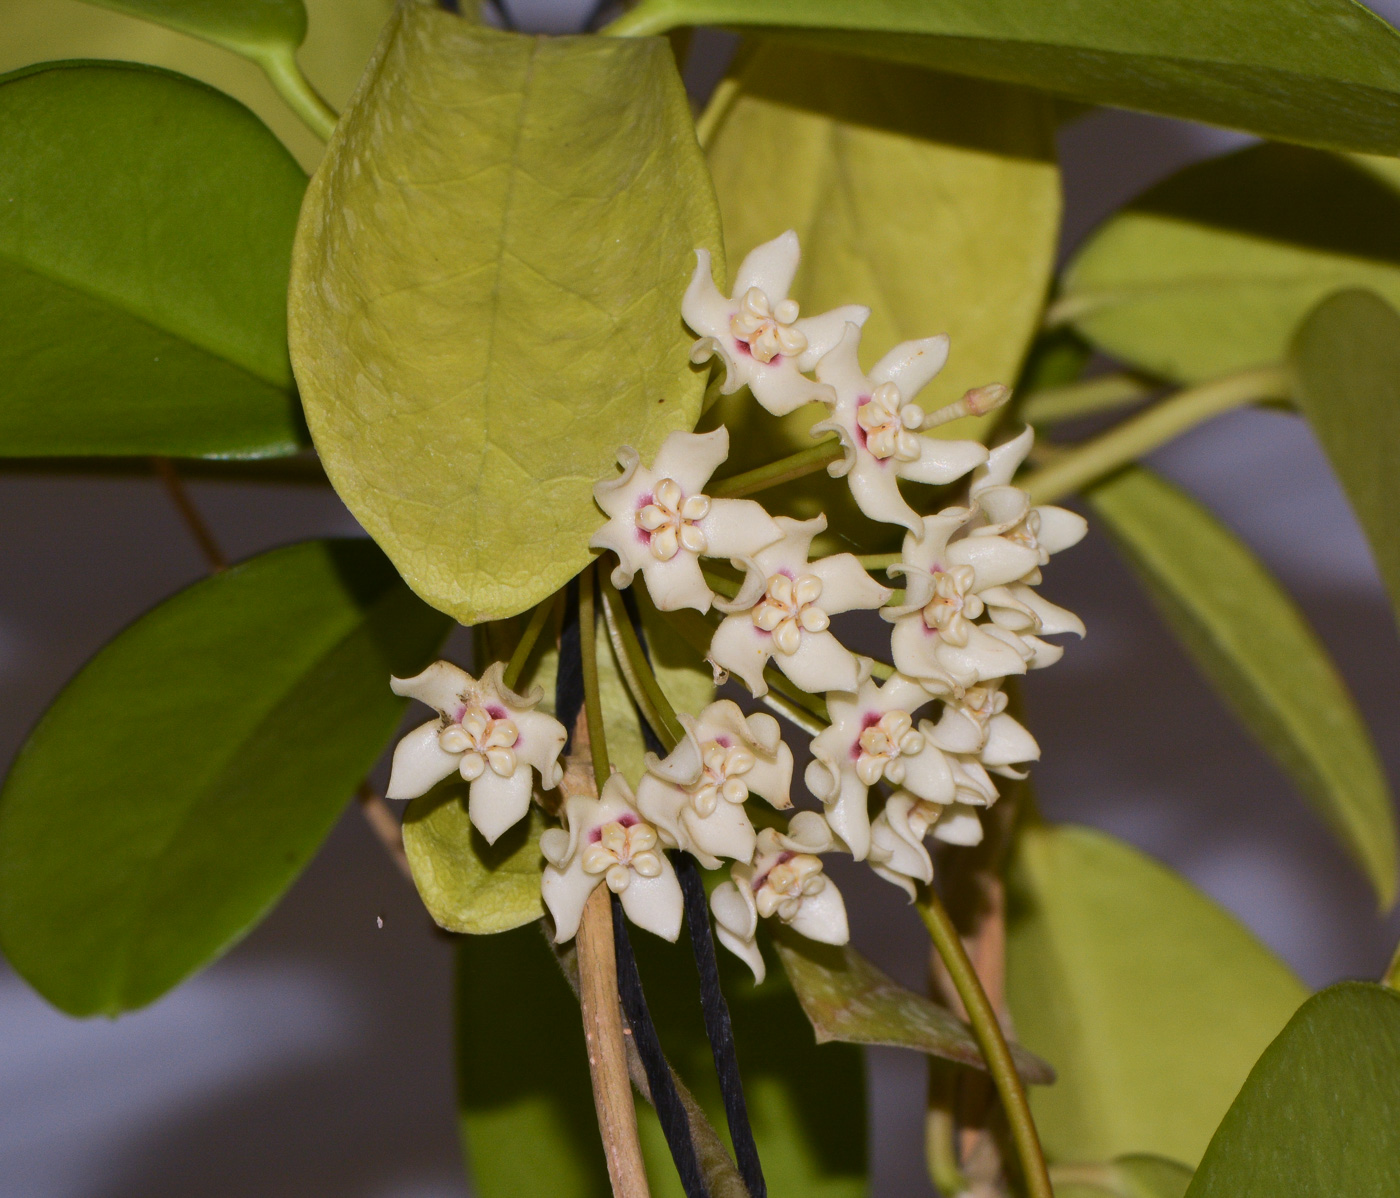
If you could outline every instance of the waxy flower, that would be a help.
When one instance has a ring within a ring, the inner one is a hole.
[[[859,671],[856,657],[829,630],[830,616],[851,610],[879,608],[892,593],[871,579],[852,554],[839,554],[808,562],[811,542],[826,526],[825,515],[806,521],[777,517],[783,536],[743,561],[748,577],[734,601],[715,603],[729,614],[713,635],[707,659],[714,666],[717,682],[730,672],[742,680],[756,697],[768,691],[762,672],[770,658],[799,688],[810,693],[857,689]]]
[[[564,827],[545,830],[539,844],[547,863],[541,881],[542,896],[555,924],[555,942],[566,942],[576,934],[585,904],[598,884],[604,884],[620,898],[623,909],[631,921],[673,943],[678,937],[683,914],[683,897],[674,869],[662,850],[656,829],[640,817],[627,782],[615,772],[604,785],[600,798],[572,794],[566,799],[562,815]]]
[[[930,419],[913,398],[947,361],[948,341],[945,335],[896,345],[866,376],[858,362],[860,329],[848,324],[838,345],[817,364],[817,378],[834,389],[835,398],[830,417],[811,426],[813,435],[830,431],[838,434],[845,456],[827,469],[835,477],[845,476],[859,509],[872,520],[903,525],[915,536],[923,535],[921,520],[900,494],[898,479],[937,484],[950,483],[986,461],[988,451],[976,441],[939,439],[920,435]],[[1005,392],[998,389],[995,401],[1000,402]]]
[[[619,561],[611,576],[616,587],[628,587],[638,569],[643,573],[651,599],[660,611],[691,607],[707,612],[713,598],[697,560],[702,556],[726,558],[747,557],[782,536],[782,531],[758,502],[740,499],[712,499],[702,492],[712,473],[729,454],[728,430],[722,427],[705,434],[674,432],[663,442],[650,468],[642,466],[637,452],[626,445],[617,452],[622,474],[594,485],[595,500],[610,519],[591,539],[589,547],[614,551]]]
[[[767,827],[758,834],[757,851],[752,864],[737,863],[731,867],[731,881],[719,885],[710,897],[719,941],[749,965],[757,982],[762,982],[766,973],[764,961],[756,940],[758,918],[776,917],[809,939],[839,946],[849,941],[849,930],[844,901],[834,884],[825,876],[819,855],[838,846],[823,818],[814,812],[800,812],[792,818],[786,835]]]
[[[775,719],[761,712],[747,717],[733,701],[721,700],[708,705],[697,717],[679,716],[687,735],[664,760],[648,755],[647,770],[637,788],[637,805],[642,815],[657,827],[665,844],[693,853],[705,869],[719,869],[723,857],[748,862],[754,857],[757,836],[743,804],[753,792],[779,810],[788,808],[793,760]]]
[[[965,689],[959,698],[947,700],[938,723],[930,727],[929,740],[949,754],[973,757],[992,772],[1014,778],[1025,777],[1024,771],[1013,768],[1019,764],[1039,760],[1039,746],[1029,732],[1013,717],[1005,713],[1009,698],[1000,688],[1000,681],[994,681]]]
[[[929,801],[951,802],[955,794],[951,770],[941,751],[924,733],[931,723],[915,724],[915,713],[933,700],[927,691],[913,680],[896,672],[880,686],[870,676],[870,660],[862,657],[860,684],[854,693],[828,692],[827,703],[831,725],[811,741],[812,759],[804,775],[809,790],[825,804],[828,823],[859,861],[867,857],[871,832],[867,805],[869,788],[883,779]]]
[[[1025,672],[1035,650],[1022,644],[1015,634],[974,622],[987,610],[987,593],[1023,577],[1038,565],[1037,551],[996,536],[953,538],[974,515],[968,508],[948,508],[936,515],[923,517],[921,535],[906,534],[901,563],[890,567],[890,574],[902,573],[906,584],[904,601],[881,612],[894,626],[891,647],[895,668],[937,693],[954,692],[977,682]]]
[[[870,865],[877,874],[905,890],[912,901],[916,896],[915,882],[932,883],[935,868],[924,841],[931,830],[936,839],[963,846],[977,845],[982,840],[982,827],[975,808],[962,804],[940,804],[921,799],[906,790],[893,792],[871,826]]]
[[[690,357],[699,364],[718,354],[727,372],[720,390],[727,395],[747,384],[757,401],[772,414],[783,415],[813,400],[831,401],[831,389],[804,376],[838,342],[847,323],[860,327],[869,316],[869,309],[859,305],[843,306],[817,317],[799,318],[798,304],[787,297],[800,260],[800,249],[796,232],[789,231],[749,252],[735,275],[733,298],[724,297],[713,283],[709,252],[697,248],[697,266],[682,303],[683,320],[698,336]]]
[[[527,696],[514,693],[502,683],[503,663],[490,664],[479,681],[448,661],[438,661],[416,676],[408,679],[391,678],[391,687],[397,695],[413,697],[438,710],[439,716],[405,735],[396,748],[386,797],[411,800],[456,771],[470,783],[468,809],[470,820],[490,844],[528,813],[532,792],[531,768],[538,772],[544,789],[555,787],[563,773],[558,760],[566,739],[565,727],[548,714],[533,710],[543,695],[538,687]]]

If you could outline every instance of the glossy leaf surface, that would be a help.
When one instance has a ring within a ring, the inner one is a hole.
[[[478,1198],[510,1198],[546,1190],[554,1198],[608,1198],[610,1191],[595,1124],[579,1011],[536,926],[498,936],[465,938],[458,947],[458,1053],[461,1124]],[[725,990],[730,1002],[747,1101],[770,1193],[834,1198],[861,1198],[866,1193],[862,1070],[858,1050],[846,1045],[815,1046],[796,1002],[778,973],[757,989],[722,960]],[[699,1011],[697,975],[684,939],[675,947],[635,930],[632,936],[649,1004],[667,1055],[717,1127],[724,1127],[723,1110]],[[638,1101],[639,1123],[652,1191],[656,1198],[681,1198],[682,1191],[654,1113]]]
[[[280,47],[292,49],[300,45],[307,33],[307,14],[302,0],[86,0],[92,4],[119,11],[215,42],[242,53]]]
[[[967,1025],[943,1007],[895,982],[849,946],[825,946],[790,933],[774,938],[780,961],[820,1044],[834,1041],[908,1048],[985,1071],[985,1061],[976,1040]],[[1015,1043],[1010,1046],[1018,1071],[1026,1082],[1048,1084],[1054,1080],[1054,1070]]]
[[[1289,595],[1251,550],[1202,506],[1171,483],[1136,466],[1087,491],[1086,498],[1127,557],[1159,609],[1196,662],[1246,726],[1292,776],[1310,802],[1366,874],[1383,906],[1391,904],[1396,892],[1396,833],[1392,799],[1379,756],[1353,699],[1326,650]],[[1400,354],[1388,346],[1389,359],[1400,366]],[[1395,392],[1394,377],[1385,382]]]
[[[290,309],[293,353],[309,423],[328,473],[343,498],[421,596],[466,623],[519,612],[553,591],[591,560],[587,540],[603,520],[591,497],[594,482],[615,473],[617,446],[629,442],[648,459],[670,431],[694,426],[703,392],[704,374],[692,366],[678,308],[698,247],[716,245],[717,212],[669,45],[661,39],[529,38],[479,27],[423,3],[401,6],[311,185],[298,234]]]
[[[1350,1198],[1390,1198],[1395,1193],[1400,1159],[1400,993],[1372,984],[1345,982],[1314,996],[1298,1012],[1258,1061],[1217,1131],[1187,1193],[1187,1198],[1308,1198],[1320,1194],[1346,1195]]]
[[[206,87],[164,72],[139,67],[62,64],[12,75],[0,84],[0,282],[7,315],[0,332],[0,456],[143,454],[179,456],[267,456],[296,450],[303,435],[287,357],[285,299],[291,239],[306,178],[289,155],[247,109]]]
[[[614,28],[648,34],[683,25],[756,26],[843,50],[1044,89],[1072,99],[1233,126],[1281,140],[1393,154],[1400,151],[1400,36],[1380,18],[1349,0],[1162,0],[1149,6],[1125,5],[1114,0],[1085,0],[1070,6],[1020,0],[744,0],[645,0]]]
[[[1008,1001],[1021,1042],[1057,1069],[1057,1083],[1032,1091],[1032,1107],[1046,1152],[1055,1160],[1080,1162],[1145,1151],[1190,1164],[1196,1162],[1260,1052],[1307,996],[1288,969],[1229,915],[1179,877],[1115,838],[1085,828],[1036,826],[1022,832],[1008,881]]]
[[[1099,228],[1067,267],[1059,308],[1098,347],[1124,361],[1167,378],[1191,382],[1258,365],[1282,361],[1297,323],[1327,294],[1346,287],[1368,287],[1400,303],[1400,196],[1369,172],[1332,155],[1291,147],[1265,144],[1191,166],[1143,194]]]
[[[1400,503],[1397,463],[1400,459],[1400,314],[1387,302],[1366,292],[1351,291],[1331,297],[1315,309],[1298,331],[1291,353],[1296,397],[1325,450],[1367,537],[1393,607],[1400,613],[1400,541],[1395,534],[1395,513]]]
[[[156,608],[107,645],[64,690],[23,747],[0,795],[0,943],[9,962],[48,1000],[71,1014],[115,1013],[150,1002],[225,950],[264,915],[314,853],[360,780],[382,751],[404,709],[386,679],[422,668],[447,632],[447,620],[414,598],[375,547],[364,541],[306,543],[273,551],[188,588]]]
[[[946,332],[952,341],[948,365],[918,397],[926,411],[957,399],[971,386],[1014,381],[1038,322],[1054,259],[1060,209],[1059,174],[1053,158],[1053,119],[1049,103],[1025,91],[778,44],[761,43],[718,94],[704,123],[710,130],[706,151],[720,201],[728,258],[735,265],[755,246],[793,227],[801,239],[803,258],[792,293],[808,316],[853,302],[873,309],[862,338],[862,359],[868,368],[897,342]],[[732,458],[725,471],[746,469],[812,443],[807,431],[826,409],[813,404],[778,421],[742,391],[722,401],[708,417],[731,426]],[[772,510],[805,517],[827,510],[834,530],[858,540],[864,552],[891,539],[889,528],[863,520],[851,502],[846,484],[818,474],[762,496]],[[965,419],[938,430],[954,437],[976,436],[976,423]]]
[[[467,787],[461,783],[441,785],[409,805],[403,824],[404,845],[420,897],[437,924],[451,932],[469,934],[500,933],[540,919],[544,913],[540,887],[544,862],[538,839],[545,826],[543,812],[533,806],[527,819],[505,833],[493,846],[471,825],[466,808]]]

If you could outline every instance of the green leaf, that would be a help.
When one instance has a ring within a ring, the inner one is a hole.
[[[1323,297],[1344,287],[1369,287],[1400,303],[1400,196],[1371,172],[1329,154],[1266,144],[1191,166],[1151,189],[1101,226],[1068,265],[1057,311],[1104,352],[1164,377],[1189,383],[1283,359],[1297,322]]]
[[[1381,19],[1351,0],[1163,0],[1148,6],[1123,4],[1120,0],[1083,0],[1071,6],[1008,0],[764,0],[646,0],[612,27],[613,32],[656,33],[681,25],[763,26],[784,36],[882,58],[1034,87],[1073,99],[1231,126],[1281,140],[1386,154],[1400,153],[1400,37]]]
[[[1195,1163],[1258,1055],[1307,995],[1290,971],[1229,915],[1176,875],[1114,838],[1085,828],[1034,826],[1022,832],[1008,878],[1008,1000],[1021,1043],[1047,1060],[1059,1073],[1056,1085],[1032,1092],[1032,1108],[1047,1154],[1060,1161],[1105,1160],[1124,1153],[1146,1152]]]
[[[1355,1198],[1394,1198],[1400,1155],[1400,995],[1375,984],[1344,982],[1313,997],[1303,1006],[1259,1059],[1211,1142],[1186,1198],[1309,1198],[1327,1193]]]
[[[49,64],[0,80],[0,291],[7,313],[0,331],[0,456],[146,454],[247,458],[294,452],[303,436],[287,355],[285,305],[291,241],[306,177],[272,135],[244,107],[207,87],[163,71],[133,65]]]
[[[1162,613],[1198,665],[1261,744],[1279,761],[1367,876],[1382,904],[1389,907],[1396,893],[1396,828],[1391,795],[1378,754],[1352,697],[1328,653],[1287,592],[1243,542],[1194,499],[1146,469],[1133,467],[1086,492],[1087,502],[1106,525]],[[1400,368],[1400,353],[1387,344],[1388,358]],[[1357,435],[1378,439],[1373,429]],[[1371,454],[1379,469],[1383,454]],[[1394,391],[1396,375],[1386,380]],[[1390,317],[1400,335],[1400,321]]]
[[[1191,1168],[1165,1158],[1144,1154],[1129,1154],[1105,1164],[1059,1166],[1052,1173],[1056,1198],[1184,1198],[1193,1175]]]
[[[509,1198],[547,1191],[551,1198],[607,1198],[610,1192],[595,1124],[579,1011],[536,926],[496,936],[463,938],[458,947],[458,1054],[461,1124],[478,1198]],[[779,974],[757,989],[725,958],[722,967],[751,1118],[770,1193],[815,1198],[865,1198],[863,1082],[859,1051],[846,1045],[814,1046],[802,1012]],[[697,976],[687,945],[671,946],[641,932],[632,936],[648,1001],[668,1056],[715,1126],[724,1127],[723,1109],[699,1010]],[[638,1116],[652,1193],[658,1198],[681,1198],[682,1192],[655,1114],[639,1101]]]
[[[450,932],[473,934],[500,933],[540,919],[544,913],[540,887],[544,861],[538,846],[545,824],[543,812],[532,806],[529,818],[508,831],[492,846],[471,826],[466,807],[466,786],[448,782],[409,804],[403,825],[404,846],[421,899],[436,922]]]
[[[372,545],[362,541],[309,542],[268,553],[193,586],[156,608],[107,645],[64,690],[23,747],[0,795],[0,945],[11,964],[48,1000],[71,1014],[115,1013],[149,1003],[231,946],[266,913],[314,853],[356,786],[380,754],[404,710],[386,680],[420,669],[446,634],[448,621],[415,599]]]
[[[1059,174],[1054,162],[1053,116],[1049,102],[1021,90],[776,44],[760,43],[721,89],[703,124],[709,131],[707,154],[720,202],[728,258],[737,264],[750,249],[791,227],[799,233],[804,254],[793,292],[809,315],[852,302],[873,308],[863,333],[863,358],[869,366],[898,342],[945,332],[952,339],[948,365],[918,399],[926,411],[959,398],[969,387],[1014,380],[1038,324],[1054,261],[1060,209]],[[718,403],[708,419],[730,425],[733,449],[728,469],[739,472],[812,444],[808,429],[826,410],[813,404],[779,420],[768,415],[742,390]],[[804,518],[826,510],[834,530],[867,552],[891,540],[890,527],[863,519],[845,487],[817,474],[763,496],[772,510]],[[977,435],[978,425],[961,420],[938,431],[959,437]]]
[[[1400,539],[1395,536],[1394,515],[1400,502],[1400,485],[1396,478],[1397,455],[1400,451],[1400,314],[1387,302],[1367,292],[1350,291],[1330,297],[1316,308],[1298,330],[1290,356],[1295,378],[1295,394],[1343,487],[1368,540],[1393,607],[1400,613]]]
[[[841,948],[823,945],[789,933],[774,937],[779,958],[820,1044],[834,1041],[908,1048],[986,1071],[985,1061],[978,1044],[966,1024],[944,1008],[892,980],[848,945]],[[1054,1072],[1043,1062],[1014,1042],[1010,1047],[1019,1073],[1027,1082],[1043,1084],[1054,1082]]]
[[[293,355],[312,433],[335,488],[421,596],[466,624],[519,612],[551,593],[592,559],[586,542],[603,520],[592,498],[593,483],[616,472],[616,449],[627,442],[648,459],[668,433],[695,425],[706,375],[692,366],[678,308],[699,246],[717,245],[717,213],[670,47],[663,39],[535,38],[495,32],[418,2],[400,6],[307,194],[294,257],[291,315]]]
[[[210,41],[253,58],[281,49],[293,50],[303,42],[307,31],[307,13],[302,0],[86,0],[91,4],[129,14]]]

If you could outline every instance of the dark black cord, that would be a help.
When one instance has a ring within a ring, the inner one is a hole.
[[[574,579],[567,586],[560,636],[555,693],[555,716],[566,728],[566,741],[562,754],[567,756],[571,748],[573,731],[584,702],[584,698],[578,580]]]
[[[619,898],[613,893],[611,904],[619,996],[647,1077],[652,1099],[687,1198],[708,1198],[708,1191],[697,1159],[689,1121],[649,1012]]]
[[[688,853],[678,852],[671,855],[684,895],[687,924],[699,977],[703,1016],[724,1103],[727,1121],[739,1171],[751,1198],[766,1198],[766,1185],[746,1106],[729,1010],[721,986],[704,885],[696,862]]]

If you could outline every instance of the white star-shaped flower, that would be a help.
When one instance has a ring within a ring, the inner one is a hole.
[[[825,805],[828,822],[859,861],[870,851],[869,788],[883,779],[929,801],[947,803],[955,797],[952,772],[940,749],[925,734],[924,729],[934,727],[927,721],[917,724],[914,715],[933,699],[916,681],[896,672],[881,686],[870,677],[870,660],[862,657],[860,685],[854,693],[829,693],[826,698],[832,725],[811,741],[812,760],[804,773],[808,789]]]
[[[536,687],[527,695],[518,695],[502,685],[503,663],[489,665],[479,681],[450,662],[439,660],[414,678],[390,680],[394,693],[415,698],[438,710],[439,716],[405,735],[396,748],[386,797],[411,800],[456,771],[470,783],[468,809],[470,820],[490,844],[528,813],[532,792],[531,768],[538,772],[544,790],[556,786],[563,773],[558,760],[567,736],[563,725],[546,713],[534,710],[544,693]]]
[[[859,672],[856,656],[829,631],[830,617],[850,610],[879,608],[893,592],[873,581],[852,554],[839,554],[808,562],[812,539],[827,527],[824,515],[805,521],[776,517],[783,536],[742,562],[748,574],[735,600],[715,603],[729,614],[714,633],[707,658],[715,668],[717,682],[730,672],[742,680],[756,697],[768,691],[762,672],[770,658],[801,689],[815,695],[830,690],[856,690]]]
[[[712,499],[702,492],[711,475],[728,454],[728,430],[722,426],[708,434],[674,432],[665,439],[650,468],[642,466],[637,452],[626,445],[617,453],[623,474],[594,485],[595,500],[610,519],[589,541],[592,548],[612,550],[619,560],[611,576],[615,587],[628,587],[638,569],[643,573],[651,599],[660,611],[691,607],[705,613],[714,598],[702,575],[699,557],[747,557],[782,536],[782,531],[758,502],[740,499]]]
[[[705,869],[719,869],[721,857],[750,862],[756,849],[756,833],[743,805],[752,792],[779,809],[788,809],[793,760],[775,719],[761,712],[747,717],[733,701],[721,700],[708,705],[697,717],[679,716],[687,735],[664,760],[648,755],[647,770],[637,787],[637,805],[642,815],[657,827],[665,844],[693,853]]]
[[[623,909],[631,921],[673,943],[678,937],[683,915],[683,896],[674,869],[662,850],[656,829],[640,817],[627,782],[615,772],[604,786],[600,798],[576,794],[567,797],[562,815],[564,827],[545,830],[539,844],[547,863],[541,881],[542,896],[555,924],[555,942],[566,942],[576,934],[585,905],[598,884],[605,884],[620,898]]]
[[[683,320],[698,336],[690,358],[699,364],[718,354],[727,372],[720,390],[727,395],[747,384],[757,401],[772,414],[782,416],[814,400],[830,402],[831,389],[804,376],[838,341],[846,324],[863,325],[870,309],[856,304],[840,307],[817,317],[799,318],[797,302],[787,298],[801,258],[797,233],[789,231],[749,252],[735,275],[733,297],[724,297],[713,282],[709,252],[698,248],[696,268],[682,303]]]
[[[818,854],[839,847],[822,817],[814,812],[800,812],[792,818],[786,835],[768,827],[759,832],[753,864],[737,863],[731,867],[731,880],[715,888],[710,901],[719,941],[749,965],[757,982],[763,982],[766,966],[756,941],[758,918],[777,917],[806,938],[838,946],[849,941],[849,925],[842,895],[825,874]]]
[[[916,896],[915,882],[931,883],[934,875],[933,863],[924,840],[931,830],[936,839],[957,845],[974,846],[982,840],[982,826],[975,807],[961,803],[941,804],[921,799],[905,790],[893,792],[871,826],[870,865],[877,874],[905,890],[912,901]]]
[[[974,757],[991,772],[1014,778],[1022,778],[1026,774],[1015,766],[1040,759],[1039,746],[1029,732],[1013,717],[1006,713],[1008,697],[1000,688],[1000,681],[993,681],[966,689],[959,697],[947,699],[938,723],[931,726],[930,741],[949,754]]]
[[[860,328],[848,324],[838,345],[817,364],[817,378],[833,387],[835,398],[830,417],[811,426],[813,436],[834,431],[840,438],[844,457],[827,468],[833,477],[845,476],[859,509],[872,520],[903,525],[918,537],[922,531],[921,520],[900,494],[898,479],[937,484],[951,483],[987,460],[987,449],[975,441],[941,439],[920,435],[928,417],[913,397],[939,372],[947,358],[948,340],[944,335],[896,345],[866,376],[859,364]]]
[[[882,616],[894,624],[890,645],[896,670],[918,680],[934,693],[952,693],[978,682],[1025,672],[1034,652],[1013,632],[974,622],[987,610],[987,592],[1022,578],[1039,563],[1037,551],[997,536],[952,538],[974,517],[971,509],[954,507],[923,518],[921,534],[906,534],[901,563],[889,568],[892,574],[903,573],[906,587],[903,603],[882,610]]]

